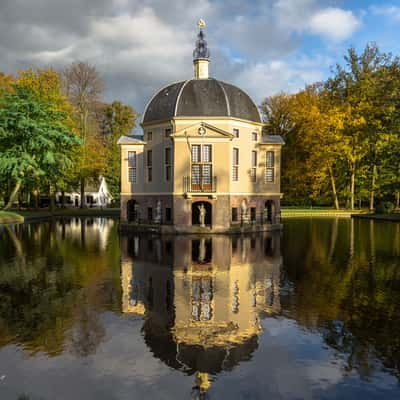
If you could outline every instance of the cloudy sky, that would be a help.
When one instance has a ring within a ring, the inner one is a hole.
[[[386,1],[378,0],[165,0],[0,0],[0,70],[13,74],[18,68],[52,66],[58,68],[77,60],[87,61],[97,67],[106,82],[106,100],[119,99],[132,105],[141,113],[144,106],[155,90],[168,83],[193,77],[192,52],[197,32],[196,21],[202,17],[207,23],[206,34],[211,53],[210,73],[213,77],[236,84],[244,89],[259,103],[263,97],[282,91],[294,92],[306,84],[328,77],[331,65],[342,62],[345,50],[351,45],[361,50],[368,41],[375,41],[382,50],[400,54],[400,0]]]

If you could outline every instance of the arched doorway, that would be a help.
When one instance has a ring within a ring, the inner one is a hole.
[[[138,213],[139,207],[139,205],[136,200],[129,200],[127,203],[127,218],[128,222],[138,222],[139,217]]]
[[[264,222],[270,224],[272,224],[274,219],[275,209],[275,205],[273,201],[272,200],[268,200],[265,202],[264,215]]]
[[[200,226],[200,209],[204,206],[205,214],[204,222],[206,226],[211,226],[212,222],[212,206],[209,202],[199,201],[197,202],[192,203],[192,225],[196,225]]]

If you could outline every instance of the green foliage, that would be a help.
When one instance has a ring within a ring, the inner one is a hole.
[[[264,100],[262,109],[268,132],[284,136],[286,144],[282,152],[282,188],[285,195],[284,201],[288,204],[328,204],[333,202],[338,207],[339,203],[353,209],[357,199],[359,204],[369,202],[370,208],[374,209],[375,199],[392,198],[400,189],[400,60],[389,54],[381,53],[375,44],[368,44],[360,55],[351,47],[346,54],[344,66],[338,65],[332,77],[323,83],[313,85],[294,95],[280,94]]]
[[[51,103],[37,98],[33,90],[15,83],[13,93],[9,93],[3,96],[0,101],[0,175],[16,182],[21,182],[25,184],[38,183],[43,180],[55,184],[65,171],[72,166],[71,156],[73,149],[80,144],[80,140],[69,128],[66,123],[68,116],[65,111],[54,108]]]

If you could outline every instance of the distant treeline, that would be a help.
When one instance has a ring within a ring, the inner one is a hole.
[[[287,144],[283,147],[282,162],[282,190],[284,194],[283,203],[293,205],[332,205],[336,208],[343,207],[351,208],[368,206],[372,210],[377,207],[384,211],[399,205],[400,183],[400,58],[379,51],[375,44],[368,44],[360,55],[353,47],[347,51],[344,66],[337,65],[332,72],[332,76],[324,82],[316,83],[293,95],[283,93],[266,98],[261,105],[267,132],[282,135]]]
[[[85,206],[85,185],[92,179],[97,179],[101,175],[105,176],[110,190],[117,203],[120,191],[120,153],[116,142],[121,135],[128,134],[135,126],[137,114],[131,107],[118,101],[105,103],[103,99],[104,84],[96,68],[86,63],[76,62],[66,67],[60,72],[52,68],[19,70],[14,77],[0,72],[0,203],[2,198],[7,209],[18,200],[20,203],[38,205],[39,193],[48,193],[53,208],[55,193],[80,188],[81,194],[81,206]]]

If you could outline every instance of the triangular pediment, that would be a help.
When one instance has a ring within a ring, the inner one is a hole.
[[[177,137],[194,137],[223,138],[230,139],[234,137],[233,134],[220,128],[214,126],[205,122],[201,122],[182,129],[176,132],[170,136]]]

